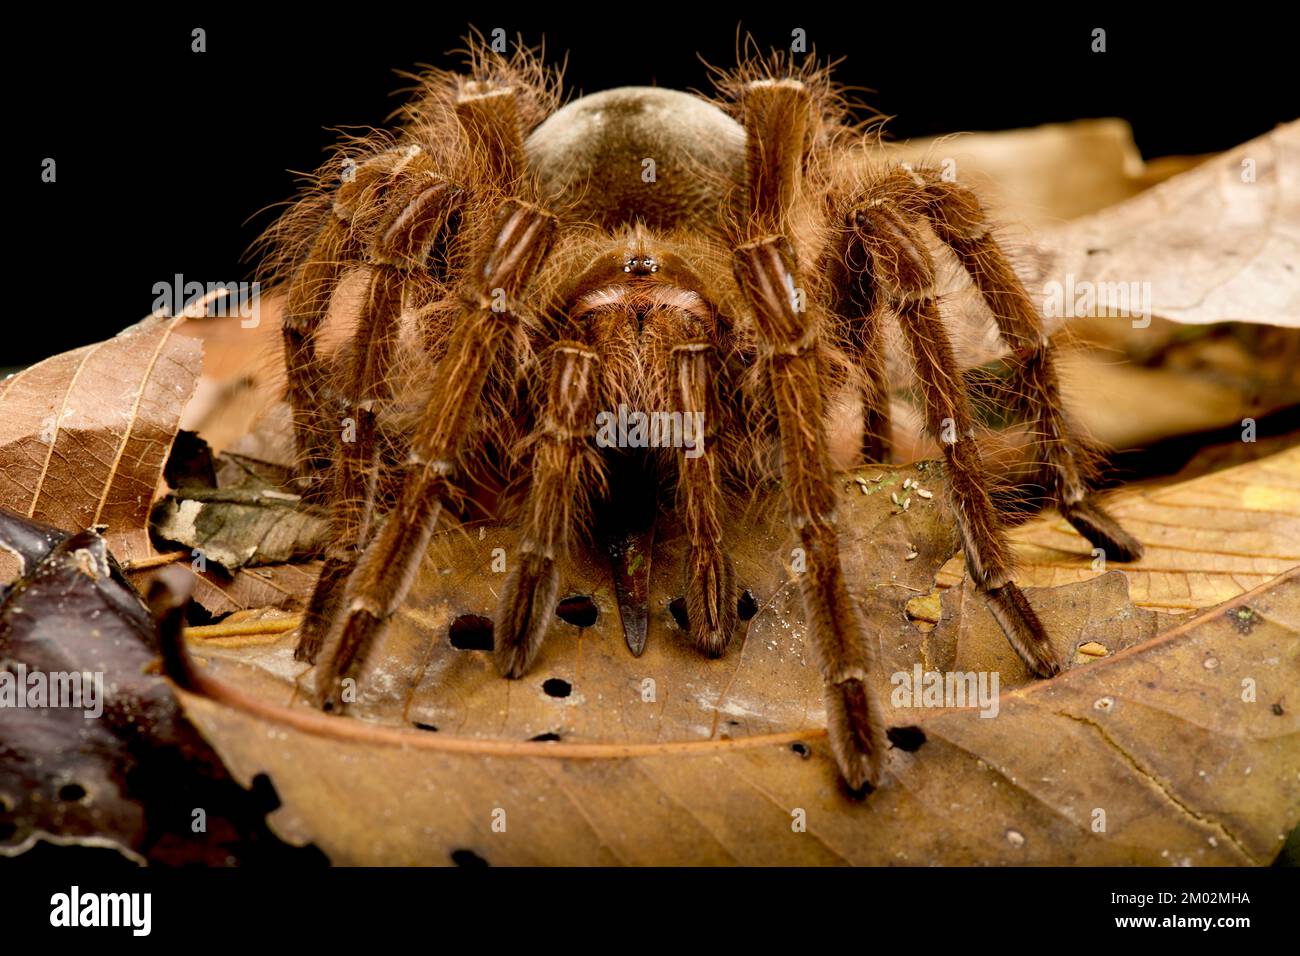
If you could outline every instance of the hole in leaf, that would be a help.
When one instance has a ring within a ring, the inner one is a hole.
[[[758,612],[760,608],[759,604],[757,600],[750,590],[746,589],[740,597],[738,601],[737,610],[738,617],[740,621],[747,621],[753,618]]]
[[[79,801],[85,797],[87,793],[86,789],[82,786],[74,782],[63,785],[58,792],[59,799],[69,802],[74,802]]]
[[[572,686],[568,681],[557,678],[550,678],[545,681],[542,686],[545,693],[550,696],[558,698],[564,698],[569,696],[572,691]]]
[[[670,602],[668,608],[670,613],[681,630],[688,631],[689,627],[685,598],[679,597]]]
[[[811,754],[810,748],[805,744],[801,742],[795,742],[790,745],[791,750],[802,758],[807,759]]]
[[[490,865],[486,860],[473,851],[468,849],[460,849],[452,851],[450,855],[453,862],[456,866],[471,868],[484,868]]]
[[[431,732],[437,732],[439,728],[435,725],[430,723],[418,722],[414,722],[413,726],[414,726],[418,729]]]
[[[586,628],[594,625],[598,617],[598,609],[590,597],[583,594],[566,598],[560,601],[556,609],[556,615],[561,619],[580,628]]]
[[[452,647],[462,650],[476,650],[489,651],[493,650],[493,622],[488,618],[480,615],[464,614],[454,619],[449,628],[449,637]]]
[[[558,741],[561,739],[559,734],[554,732],[549,732],[545,733],[539,734],[529,739],[532,741],[542,742],[549,741]]]
[[[887,737],[895,748],[908,752],[916,752],[927,740],[926,735],[920,727],[912,726],[888,727]]]

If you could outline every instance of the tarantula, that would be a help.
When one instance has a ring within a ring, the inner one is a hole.
[[[980,290],[1014,359],[1015,391],[1033,428],[1039,481],[1075,528],[1113,560],[1132,560],[1142,548],[1089,497],[1087,451],[1067,423],[1041,318],[992,233],[976,195],[925,167],[877,168],[868,125],[853,122],[828,69],[773,55],[716,75],[715,99],[657,88],[620,88],[580,98],[559,109],[559,77],[529,51],[502,57],[473,42],[466,73],[425,72],[396,132],[350,141],[273,229],[270,273],[287,287],[283,331],[284,364],[304,487],[332,510],[332,542],[300,630],[296,657],[316,663],[310,688],[319,706],[331,706],[407,593],[439,521],[480,513],[515,522],[519,535],[494,621],[494,655],[501,674],[517,679],[529,669],[557,609],[560,557],[573,545],[645,532],[659,508],[677,508],[691,545],[684,573],[688,639],[707,656],[722,655],[737,626],[737,588],[724,539],[730,517],[755,474],[778,474],[808,569],[800,576],[808,638],[825,684],[830,743],[845,781],[856,789],[878,782],[885,747],[882,715],[869,683],[875,640],[841,569],[827,433],[829,407],[846,387],[860,393],[864,457],[886,459],[889,407],[883,331],[889,313],[900,325],[924,400],[926,427],[941,443],[966,565],[1010,642],[1034,673],[1046,678],[1060,669],[1040,621],[1014,582],[1003,518],[990,491],[963,375],[937,303],[936,265],[925,236],[938,236]],[[683,448],[612,449],[595,442],[597,414],[622,407],[703,417],[704,431]],[[345,313],[352,336],[330,355],[318,340],[330,313]],[[645,608],[628,599],[622,624],[635,654],[645,639]]]

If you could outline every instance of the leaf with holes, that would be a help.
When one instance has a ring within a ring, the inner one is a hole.
[[[878,628],[881,666],[875,675],[890,725],[889,780],[860,802],[844,792],[826,744],[821,685],[804,643],[803,616],[790,565],[791,539],[773,489],[761,489],[731,545],[745,599],[745,632],[719,661],[707,661],[687,647],[677,618],[684,540],[671,528],[659,535],[652,556],[650,624],[644,656],[631,658],[624,641],[609,571],[580,554],[563,571],[564,603],[534,669],[519,682],[500,679],[487,652],[500,578],[493,558],[516,553],[510,530],[485,525],[439,535],[414,592],[359,677],[357,699],[343,717],[317,713],[296,692],[306,666],[292,661],[293,635],[227,646],[219,639],[198,641],[200,694],[182,693],[186,709],[239,779],[269,773],[284,801],[272,824],[288,842],[315,842],[337,863],[691,864],[946,863],[1136,863],[1255,864],[1271,861],[1300,814],[1300,727],[1286,692],[1295,686],[1300,655],[1300,581],[1293,575],[1157,634],[1166,617],[1131,605],[1121,573],[1058,588],[1026,590],[1071,670],[1051,682],[1030,680],[981,601],[957,589],[928,601],[939,569],[955,549],[940,465],[925,462],[904,470],[867,469],[842,481],[839,508],[847,578]],[[970,698],[932,697],[935,670],[971,672]],[[909,478],[935,494],[902,512],[890,500]]]

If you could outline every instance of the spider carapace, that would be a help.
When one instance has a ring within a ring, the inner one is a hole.
[[[879,782],[885,746],[883,716],[870,682],[876,638],[842,572],[834,512],[836,471],[828,436],[831,409],[849,393],[859,400],[863,458],[886,460],[890,426],[883,323],[897,321],[924,401],[926,427],[940,441],[967,569],[1017,652],[1040,677],[1060,669],[1042,625],[1013,580],[1009,548],[982,458],[963,375],[937,302],[933,240],[943,244],[979,289],[1011,354],[1019,409],[1035,438],[1036,481],[1082,534],[1112,560],[1133,560],[1141,547],[1093,501],[1087,485],[1090,455],[1069,426],[1040,317],[970,190],[924,167],[881,166],[872,127],[854,122],[827,69],[779,56],[752,59],[717,75],[713,99],[655,88],[622,88],[577,99],[559,110],[559,78],[529,52],[502,57],[474,44],[464,73],[424,73],[396,131],[348,142],[272,230],[268,272],[285,287],[284,358],[304,487],[332,509],[332,542],[299,635],[297,656],[316,663],[311,685],[318,704],[337,706],[342,679],[356,674],[382,628],[406,597],[436,526],[480,501],[519,532],[494,620],[495,661],[506,677],[526,673],[557,610],[560,558],[567,549],[645,538],[658,511],[673,508],[691,545],[682,575],[689,640],[708,656],[722,655],[736,630],[738,589],[727,548],[732,521],[755,478],[778,477],[807,566],[799,578],[810,646],[825,683],[829,740],[843,776],[852,788]],[[599,439],[596,421],[621,412],[649,415],[680,439],[632,449]],[[645,639],[645,581],[615,567],[626,636],[635,652]],[[328,352],[318,341],[328,316],[347,316],[348,344]]]

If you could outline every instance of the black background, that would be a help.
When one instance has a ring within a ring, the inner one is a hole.
[[[568,59],[568,88],[587,92],[628,83],[706,89],[708,73],[696,54],[719,66],[733,63],[739,24],[765,47],[788,46],[792,28],[803,27],[820,57],[845,58],[836,75],[844,83],[874,90],[861,97],[896,120],[889,126],[896,137],[1019,126],[1085,117],[1120,116],[1131,121],[1145,156],[1227,149],[1299,113],[1283,30],[1259,8],[1209,25],[1184,8],[1144,16],[1131,9],[950,15],[928,4],[826,8],[803,3],[774,14],[635,0],[570,11],[493,5],[478,16],[446,5],[401,11],[387,4],[233,8],[71,17],[52,8],[8,35],[10,128],[22,141],[5,156],[23,202],[12,208],[11,237],[27,235],[8,256],[19,311],[0,338],[0,367],[12,367],[110,335],[153,309],[153,285],[181,272],[187,281],[238,282],[251,274],[245,251],[296,186],[291,170],[310,170],[322,159],[335,127],[381,125],[398,102],[391,93],[406,83],[392,72],[425,63],[449,66],[470,22],[486,32],[499,26]],[[1107,29],[1107,53],[1091,53],[1092,28]],[[39,181],[44,157],[57,159],[57,183]],[[207,53],[191,53],[191,29],[207,31]]]

